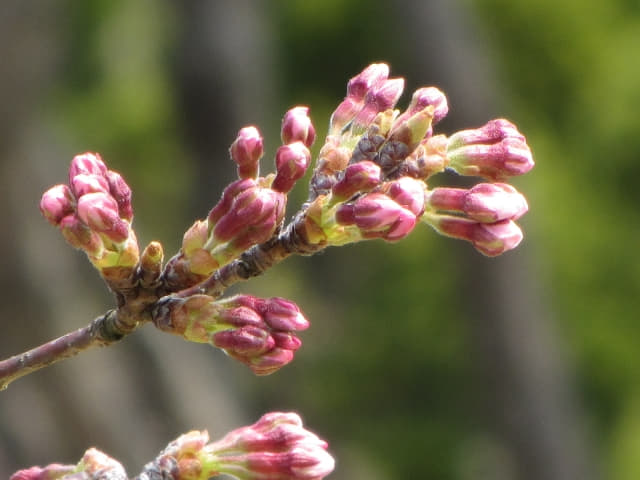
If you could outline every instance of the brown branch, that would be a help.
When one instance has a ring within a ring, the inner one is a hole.
[[[106,346],[120,340],[125,334],[118,328],[116,310],[111,310],[94,320],[88,325],[75,331],[41,345],[21,354],[9,358],[0,362],[0,390],[4,389],[14,380],[64,359],[71,357],[93,346]]]

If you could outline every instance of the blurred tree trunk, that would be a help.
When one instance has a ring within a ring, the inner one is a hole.
[[[459,249],[460,278],[465,279],[459,290],[465,292],[464,298],[478,361],[479,374],[484,380],[484,390],[477,393],[483,397],[488,427],[496,426],[495,434],[515,465],[514,478],[525,480],[581,480],[598,478],[586,440],[581,407],[575,397],[566,364],[552,318],[537,285],[533,255],[540,254],[527,246],[526,241],[517,251],[496,259],[486,259],[464,244],[453,242],[450,248]],[[449,132],[482,125],[500,111],[501,96],[486,47],[478,40],[482,37],[460,2],[405,0],[395,0],[393,11],[398,12],[397,23],[399,43],[411,50],[407,53],[412,62],[409,67],[416,78],[430,78],[444,86],[452,106],[450,114],[445,124]],[[406,34],[421,31],[419,40]]]

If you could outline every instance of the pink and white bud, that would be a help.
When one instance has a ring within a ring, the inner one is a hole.
[[[316,134],[315,129],[308,115],[309,108],[305,106],[298,106],[287,111],[283,118],[281,130],[281,138],[283,144],[288,144],[296,142],[302,142],[306,147],[310,148],[314,142]]]
[[[99,154],[88,152],[87,153],[76,155],[72,160],[69,170],[69,184],[72,185],[74,177],[80,174],[87,174],[92,175],[103,176],[107,173],[107,168]]]
[[[294,413],[273,412],[266,415],[253,425],[234,430],[219,441],[208,445],[205,449],[210,456],[209,462],[217,465],[217,470],[244,480],[273,479],[320,480],[333,471],[334,461],[327,451],[327,443],[308,430],[304,429],[300,417]]]
[[[212,247],[217,243],[233,241],[238,249],[243,245],[249,246],[256,243],[261,243],[269,239],[283,219],[286,200],[282,193],[266,188],[256,186],[243,191],[234,198],[229,209],[215,224],[213,228]]]
[[[422,181],[409,177],[402,177],[396,180],[388,182],[384,184],[382,190],[386,195],[397,203],[411,212],[416,216],[420,216],[424,212],[425,198],[425,189],[426,185]]]
[[[354,77],[350,79],[347,85],[347,97],[352,98],[358,101],[363,101],[366,95],[371,89],[387,80],[389,73],[389,66],[383,63],[375,63],[367,66],[364,70]]]
[[[370,193],[351,203],[341,205],[336,212],[336,220],[339,225],[356,225],[364,238],[382,238],[390,242],[397,241],[407,236],[414,229],[416,222],[416,215],[393,200],[383,193]]]
[[[52,187],[43,194],[40,204],[40,210],[45,219],[54,226],[58,226],[60,222],[64,217],[73,213],[75,199],[71,191],[67,185],[60,184]]]
[[[67,475],[70,475],[76,472],[76,465],[64,465],[55,463],[42,467],[36,466],[16,472],[11,476],[9,480],[56,480],[66,478]]]
[[[210,225],[215,225],[219,219],[227,213],[228,213],[233,203],[235,198],[243,192],[257,187],[257,183],[255,179],[251,178],[242,178],[229,184],[224,190],[221,198],[215,206],[211,210],[208,215],[207,219]]]
[[[306,145],[300,140],[295,142],[279,147],[276,153],[276,176],[271,186],[273,190],[285,193],[292,189],[296,181],[300,179],[305,173],[309,165],[311,158],[310,152]]]
[[[485,255],[491,257],[499,255],[518,246],[523,237],[520,227],[512,220],[507,219],[492,223],[483,223],[465,218],[450,216],[442,216],[430,219],[429,223],[440,233],[455,238],[463,239],[471,242],[476,249]]]
[[[272,373],[291,361],[302,343],[294,332],[308,328],[309,323],[294,303],[278,297],[263,299],[248,295],[240,295],[217,301],[207,295],[195,295],[185,299],[173,299],[166,303],[164,313],[153,319],[156,327],[167,332],[182,336],[187,340],[202,343],[209,343],[224,350],[228,355],[245,364],[257,375],[264,375]]]
[[[258,177],[259,167],[259,161],[263,154],[263,139],[257,128],[253,126],[241,128],[236,139],[232,144],[230,148],[230,154],[232,158],[237,165],[238,170],[238,174],[241,179],[254,178]]]
[[[365,97],[364,106],[356,116],[353,122],[356,130],[361,129],[366,129],[375,119],[378,114],[394,107],[401,95],[404,87],[404,79],[400,78],[396,78],[386,80],[368,91]]]
[[[78,198],[88,193],[100,192],[105,193],[109,193],[109,186],[105,177],[93,174],[77,174],[71,181],[71,189],[75,197]]]
[[[381,180],[381,170],[379,166],[373,162],[364,160],[350,165],[345,169],[342,177],[331,189],[332,193],[336,198],[344,200],[350,198],[358,192],[366,192],[371,190],[380,184]]]
[[[106,174],[106,178],[109,186],[109,192],[116,202],[118,206],[119,216],[126,221],[131,222],[133,218],[132,197],[132,192],[129,186],[121,175],[114,171],[109,170]]]
[[[413,95],[410,103],[406,110],[397,118],[396,122],[399,123],[405,121],[412,116],[428,107],[433,107],[431,124],[434,125],[440,122],[448,114],[448,105],[446,97],[442,91],[435,87],[424,87],[415,91]]]
[[[77,206],[77,212],[78,216],[91,230],[103,234],[115,243],[120,243],[125,241],[129,236],[129,225],[119,217],[118,205],[115,199],[109,194],[100,192],[95,192],[86,194],[79,198]]]
[[[510,185],[502,183],[480,183],[468,190],[452,188],[437,188],[428,194],[430,207],[439,211],[459,213],[463,213],[467,218],[483,223],[494,223],[498,221],[507,219],[516,220],[528,211],[528,205],[525,197]]]
[[[63,236],[68,243],[74,247],[83,250],[91,257],[100,257],[104,251],[104,244],[100,236],[74,215],[68,215],[59,222],[59,227]]]
[[[511,122],[503,119],[489,121],[485,126],[478,129],[460,131],[451,136],[447,148],[447,156],[450,162],[449,166],[462,175],[479,176],[495,181],[526,173],[534,166],[533,157],[524,137]]]
[[[116,460],[94,448],[89,448],[84,455],[77,467],[77,471],[85,473],[90,478],[102,478],[112,480],[127,480],[128,478],[122,465]]]

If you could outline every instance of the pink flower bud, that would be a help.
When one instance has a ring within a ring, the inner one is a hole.
[[[98,192],[94,192],[82,196],[78,201],[77,209],[79,218],[93,230],[103,234],[114,242],[119,243],[124,242],[129,236],[129,225],[119,217],[117,202],[109,194]]]
[[[431,207],[441,211],[458,212],[462,213],[469,218],[484,223],[494,223],[498,221],[507,219],[516,220],[528,211],[528,205],[523,195],[510,185],[502,183],[481,183],[468,190],[449,188],[436,188],[429,196],[429,203]]]
[[[107,169],[99,154],[87,152],[87,153],[76,155],[72,160],[69,170],[69,184],[72,185],[74,177],[80,174],[85,174],[103,176],[107,173]]]
[[[424,212],[425,194],[425,185],[422,181],[409,177],[402,177],[398,179],[384,184],[382,191],[390,198],[403,207],[407,209],[416,216],[420,216]]]
[[[216,223],[213,230],[213,235],[216,242],[225,242],[238,240],[238,249],[241,243],[245,244],[249,241],[253,243],[262,243],[271,237],[282,220],[284,213],[285,200],[282,193],[266,188],[256,186],[240,192],[232,201],[228,211]],[[237,237],[243,236],[242,243]]]
[[[442,216],[429,220],[433,227],[440,233],[455,238],[463,239],[471,242],[476,249],[487,256],[496,256],[501,254],[518,246],[522,239],[523,235],[521,230],[516,223],[511,220],[503,220],[493,223],[482,223],[465,218],[450,216]]]
[[[75,200],[72,193],[67,185],[57,185],[52,187],[43,194],[40,204],[40,210],[43,215],[52,225],[57,226],[64,217],[74,212],[74,206],[73,204]]]
[[[284,331],[298,331],[308,329],[309,323],[295,303],[286,299],[278,297],[273,297],[257,303],[256,307],[266,323],[275,330]]]
[[[241,179],[250,178],[256,178],[259,170],[259,161],[263,154],[263,139],[256,127],[251,126],[242,128],[239,132],[236,139],[230,147],[230,153],[232,158],[238,166],[238,174]]]
[[[80,173],[72,178],[70,186],[75,197],[78,198],[88,193],[100,192],[107,193],[109,192],[109,187],[107,181],[104,176],[93,174],[84,174]]]
[[[226,187],[219,202],[215,205],[209,213],[207,219],[210,225],[215,225],[220,218],[227,213],[233,204],[235,198],[241,193],[247,190],[253,189],[257,187],[257,184],[255,180],[251,178],[242,178],[233,182]]]
[[[74,215],[68,215],[61,220],[59,224],[60,230],[66,241],[74,247],[82,250],[92,257],[100,257],[104,250],[104,245],[102,240],[98,234],[90,229],[90,228]]]
[[[67,475],[73,474],[76,470],[76,465],[64,465],[55,463],[48,465],[45,467],[41,467],[35,466],[28,469],[24,469],[17,472],[12,475],[9,480],[54,480],[63,478]]]
[[[259,327],[251,326],[244,326],[237,328],[223,331],[213,334],[212,339],[212,344],[217,347],[225,350],[235,358],[242,360],[254,357],[260,358],[266,352],[272,350],[275,346],[275,340],[270,336],[268,331]]]
[[[285,193],[291,190],[297,180],[303,176],[311,160],[311,155],[309,150],[305,144],[300,141],[279,147],[276,153],[276,166],[277,174],[271,186],[274,190]]]
[[[434,125],[441,121],[448,114],[448,105],[446,97],[443,92],[435,87],[424,87],[415,91],[413,95],[410,103],[405,112],[400,115],[396,120],[397,124],[403,122],[412,116],[428,107],[433,106],[433,110],[431,123]]]
[[[364,129],[373,122],[378,114],[394,107],[401,95],[404,87],[404,79],[400,78],[395,78],[386,80],[367,92],[362,110],[357,114],[354,120],[354,125],[356,129]]]
[[[133,211],[131,199],[132,195],[131,189],[120,174],[114,171],[109,170],[106,174],[106,178],[109,186],[109,192],[116,202],[118,206],[119,217],[129,222],[133,219]]]
[[[371,190],[380,184],[381,180],[381,170],[378,165],[370,161],[365,160],[350,165],[345,169],[341,180],[332,186],[332,194],[339,199],[348,199],[358,192],[366,192]]]
[[[383,193],[371,193],[357,199],[354,203],[341,205],[336,212],[336,220],[338,224],[357,226],[364,238],[382,238],[390,242],[399,240],[407,236],[414,228],[416,221],[416,215],[409,210],[403,207]]]
[[[485,126],[475,130],[466,130],[458,132],[450,137],[447,149],[447,155],[450,162],[449,166],[462,175],[480,176],[494,181],[528,172],[534,165],[531,151],[523,135],[517,131],[516,127],[508,121],[503,119],[489,121]]]
[[[357,75],[349,80],[347,87],[347,97],[352,98],[357,101],[363,101],[369,90],[387,80],[389,72],[389,66],[383,63],[375,63],[368,66],[361,72]]]
[[[305,106],[297,106],[286,112],[282,122],[281,133],[281,137],[283,144],[288,144],[300,141],[309,149],[314,142],[316,133],[311,120],[308,115],[309,108]]]
[[[217,465],[217,470],[222,473],[227,473],[243,480],[262,479],[320,480],[333,471],[335,461],[327,452],[327,443],[311,432],[303,428],[301,419],[295,413],[285,413],[276,412],[265,415],[253,425],[234,430],[219,441],[205,447],[211,458]]]
[[[117,480],[126,480],[128,477],[122,465],[116,460],[94,448],[89,448],[84,455],[77,467],[77,471],[86,473],[89,478],[101,478]]]

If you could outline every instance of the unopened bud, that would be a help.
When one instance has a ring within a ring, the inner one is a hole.
[[[526,173],[534,166],[531,150],[528,146],[524,137],[511,122],[503,119],[489,121],[485,126],[478,129],[460,131],[451,136],[447,148],[447,155],[450,162],[449,166],[462,175],[479,176],[495,181]]]
[[[416,215],[393,200],[383,193],[370,193],[357,199],[352,203],[341,205],[336,212],[336,220],[339,225],[356,225],[364,238],[382,238],[390,242],[399,240],[407,236],[414,228],[416,221]]]
[[[404,87],[404,79],[400,78],[396,78],[386,80],[367,92],[362,110],[357,114],[353,122],[355,131],[367,129],[365,128],[371,124],[379,113],[393,108],[397,102],[401,95]]]
[[[287,111],[283,118],[281,130],[281,137],[283,144],[288,144],[300,141],[307,147],[310,148],[314,142],[316,133],[313,125],[308,115],[309,108],[305,106],[298,106]]]
[[[96,192],[86,194],[79,198],[77,208],[79,218],[93,230],[106,236],[115,243],[120,243],[125,241],[129,236],[129,225],[119,217],[118,205],[114,198],[108,194],[100,192]]]
[[[131,199],[132,197],[132,193],[130,188],[122,176],[117,172],[109,170],[106,174],[106,178],[109,186],[109,192],[116,202],[118,206],[119,217],[129,222],[133,219],[133,211]]]
[[[211,456],[207,459],[221,473],[226,473],[242,480],[273,479],[308,480],[320,480],[333,471],[335,461],[327,452],[327,443],[311,432],[303,428],[301,419],[294,413],[273,412],[264,416],[253,425],[234,430],[220,440],[205,447],[206,452]]]
[[[410,177],[402,177],[398,179],[384,184],[382,190],[386,195],[397,203],[411,212],[416,216],[420,216],[424,212],[425,196],[425,183]]]
[[[74,215],[69,215],[60,220],[59,227],[62,234],[67,242],[74,247],[82,250],[92,257],[100,257],[104,250],[104,244],[100,236],[81,221]]]
[[[455,238],[463,239],[471,242],[476,249],[485,255],[491,257],[499,255],[518,246],[523,237],[522,231],[516,223],[512,220],[503,220],[493,223],[482,223],[470,219],[446,215],[440,216],[432,215],[423,217],[430,224],[440,233]]]
[[[435,189],[428,194],[430,208],[445,212],[460,213],[473,220],[484,223],[494,223],[498,221],[507,219],[516,220],[527,212],[528,206],[525,198],[513,186],[503,183],[480,183],[468,190],[444,187]]]
[[[69,170],[69,183],[71,186],[73,182],[73,178],[79,174],[85,174],[101,176],[106,175],[107,169],[99,154],[87,152],[87,153],[76,155],[72,160]]]
[[[67,185],[61,185],[63,184],[52,187],[43,194],[40,204],[40,210],[43,215],[52,225],[57,226],[64,217],[74,212],[74,206],[73,204],[75,200],[72,193]]]
[[[237,165],[238,170],[238,174],[241,179],[252,178],[256,178],[259,171],[259,161],[263,154],[263,139],[256,127],[251,126],[242,128],[239,132],[236,139],[230,147],[230,155]]]
[[[76,465],[64,465],[55,463],[42,467],[36,466],[18,471],[11,476],[9,480],[56,480],[71,477],[65,477],[76,472]]]
[[[349,80],[347,87],[347,96],[358,101],[363,101],[369,90],[387,80],[389,72],[389,66],[383,63],[375,63],[368,66],[361,72],[357,75]]]
[[[343,200],[349,199],[355,194],[359,192],[366,192],[371,190],[380,184],[381,180],[381,170],[378,165],[370,161],[361,161],[350,165],[345,169],[342,177],[332,188],[332,194],[337,198]]]
[[[277,174],[271,186],[274,190],[285,193],[291,190],[297,180],[303,176],[310,162],[311,155],[306,145],[300,141],[279,147],[276,153],[276,166]]]
[[[406,120],[410,117],[423,110],[427,107],[433,107],[431,124],[434,125],[440,122],[448,114],[448,105],[446,97],[443,92],[435,87],[424,87],[415,91],[413,95],[410,103],[406,110],[398,117],[397,122],[402,122]]]
[[[78,198],[88,193],[98,192],[107,193],[109,192],[109,186],[104,176],[92,174],[77,174],[72,180],[70,186],[75,197]]]

